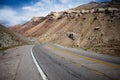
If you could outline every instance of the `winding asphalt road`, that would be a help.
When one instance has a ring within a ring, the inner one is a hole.
[[[43,44],[41,45],[37,45],[32,48],[31,52],[36,60],[37,64],[38,62],[38,68],[39,66],[42,71],[42,75],[40,71],[40,74],[43,78],[43,80],[120,80],[120,58],[118,57],[113,57],[101,54],[99,54],[92,52],[87,52],[83,50],[81,50],[70,48],[65,47],[55,44]]]

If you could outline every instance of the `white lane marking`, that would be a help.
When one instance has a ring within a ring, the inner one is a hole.
[[[33,54],[32,49],[34,48],[31,48],[31,54],[34,62],[37,67],[38,70],[43,79],[44,80],[48,80],[47,76],[45,74],[42,69],[39,65],[36,59]]]

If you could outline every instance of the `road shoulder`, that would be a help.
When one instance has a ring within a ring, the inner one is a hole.
[[[32,47],[32,45],[30,46],[22,46],[14,48],[9,49],[4,52],[8,53],[6,54],[5,55],[0,57],[0,80],[42,80],[40,75],[39,74],[39,73],[32,59],[32,57],[30,53],[30,51]]]

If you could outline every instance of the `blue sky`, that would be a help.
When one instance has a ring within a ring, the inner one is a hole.
[[[6,26],[12,26],[12,25],[24,23],[32,18],[32,17],[37,16],[45,16],[51,12],[52,11],[60,11],[75,7],[80,5],[83,4],[87,3],[91,1],[95,1],[99,2],[106,1],[111,1],[109,0],[0,0],[0,24],[2,24]]]

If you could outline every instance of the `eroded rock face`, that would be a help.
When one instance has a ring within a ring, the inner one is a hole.
[[[77,39],[77,34],[73,32],[67,32],[67,35],[70,39],[75,40]]]
[[[54,19],[58,19],[62,14],[58,12],[50,12],[52,13],[48,14],[48,18],[49,16],[51,20]]]
[[[34,17],[29,21],[34,22],[36,22],[41,20],[41,17]]]
[[[94,30],[99,30],[101,28],[99,27],[95,27]]]
[[[106,7],[108,8],[100,8],[90,9],[86,10],[88,9],[76,10],[68,10],[60,12],[51,12],[48,16],[50,20],[52,20],[61,19],[65,17],[73,19],[76,18],[78,18],[84,15],[85,14],[93,13],[91,14],[96,13],[107,13],[105,14],[110,13],[112,13],[118,11],[116,12],[120,12],[120,9],[111,7]]]

